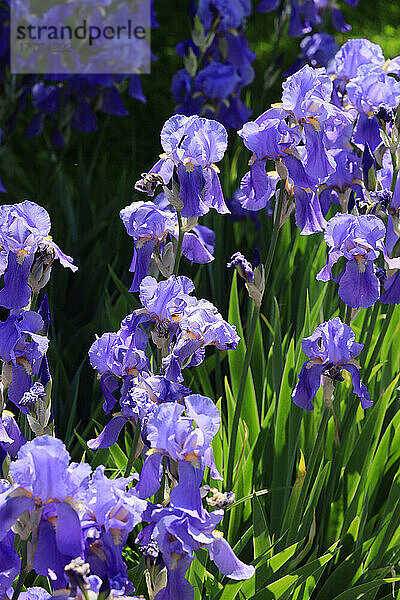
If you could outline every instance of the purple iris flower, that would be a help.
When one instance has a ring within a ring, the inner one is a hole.
[[[155,260],[154,255],[155,250],[161,255],[164,245],[170,237],[177,239],[179,235],[177,214],[168,209],[151,202],[135,202],[121,211],[120,215],[128,234],[134,241],[134,251],[130,269],[134,274],[133,282],[129,291],[135,292],[139,290],[140,282],[149,274],[151,262]],[[201,264],[211,262],[214,258],[212,254],[215,246],[215,233],[203,226],[196,226],[190,231],[185,232],[182,247],[182,254],[191,261]]]
[[[9,410],[3,410],[0,422],[0,439],[1,445],[9,456],[15,459],[22,445],[26,443],[26,440],[22,434],[14,418],[14,416]]]
[[[339,48],[333,36],[326,33],[316,33],[305,37],[300,44],[301,54],[299,57],[284,74],[285,77],[293,74],[306,64],[308,64],[314,67],[327,67],[333,59]]]
[[[45,209],[30,201],[25,201],[15,205],[4,205],[0,207],[0,238],[1,242],[0,261],[0,273],[4,275],[5,286],[0,292],[0,305],[9,308],[22,308],[28,305],[31,297],[32,290],[37,293],[47,282],[54,259],[59,259],[62,265],[76,271],[77,267],[73,265],[73,259],[62,252],[49,235],[51,225],[49,215]]]
[[[162,365],[166,379],[175,382],[183,380],[181,371],[184,367],[196,366],[204,360],[206,345],[215,345],[220,351],[236,347],[239,340],[235,328],[225,321],[212,304],[205,300],[198,300],[191,294],[194,289],[193,281],[183,276],[172,276],[160,282],[149,276],[141,281],[139,295],[143,308],[137,310],[122,321],[120,329],[117,333],[106,333],[95,341],[89,351],[91,364],[100,373],[102,387],[105,398],[104,409],[107,413],[115,406],[117,399],[113,393],[120,387],[114,377],[122,378],[121,397],[125,403],[130,401],[125,397],[137,375],[146,378],[150,371],[145,353],[148,342],[148,337],[144,329],[150,330],[152,340],[161,351]],[[127,419],[134,418],[129,406],[124,404],[125,412],[118,416],[118,421],[112,421],[112,430],[107,431],[107,440],[99,437],[93,444],[110,444],[110,440],[115,440]],[[103,447],[99,445],[92,447]]]
[[[171,330],[176,330],[181,317],[187,305],[194,305],[198,302],[195,297],[190,294],[195,290],[193,282],[188,277],[171,275],[167,280],[159,282],[152,277],[147,277],[141,282],[139,295],[143,308],[136,311],[136,314],[141,315],[146,319],[154,321],[159,324],[159,330],[163,326]]]
[[[349,196],[351,191],[354,191],[358,196],[362,196],[362,181],[361,160],[356,154],[347,148],[330,151],[336,164],[336,170],[328,176],[324,183],[319,189],[319,200],[325,217],[331,204],[338,204],[342,206],[343,210],[347,210]]]
[[[336,105],[345,107],[350,114],[354,114],[354,118],[358,116],[352,139],[353,143],[363,145],[368,143],[373,152],[381,143],[380,125],[386,127],[376,117],[382,107],[386,107],[386,114],[398,105],[400,98],[400,84],[386,73],[396,72],[396,60],[386,63],[380,46],[364,39],[353,39],[344,44],[336,55],[334,60],[329,66],[329,71],[335,75],[333,100]],[[393,62],[392,68],[389,63]]]
[[[42,361],[47,351],[48,343],[47,337],[38,333],[44,330],[44,321],[38,313],[31,311],[13,311],[5,322],[0,323],[0,355],[3,360],[11,369],[11,383],[8,389],[8,398],[20,408],[22,412],[28,412],[27,408],[19,404],[25,392],[30,389],[32,381],[31,376],[39,374]]]
[[[348,102],[360,112],[352,140],[358,144],[364,144],[367,142],[373,152],[382,142],[378,120],[375,115],[376,111],[383,105],[392,108],[396,108],[400,100],[400,82],[385,73],[380,66],[373,66],[369,64],[365,64],[358,67],[357,76],[349,81],[346,87]]]
[[[144,352],[143,348],[137,347],[138,337],[134,335],[130,335],[126,336],[124,331],[115,333],[105,333],[94,342],[89,350],[89,357],[92,367],[98,371],[105,400],[103,408],[107,414],[113,408],[117,400],[113,394],[118,389],[119,385],[114,377],[122,378],[125,385],[129,385],[129,381],[138,374],[144,371],[150,371],[150,363]]]
[[[282,108],[294,115],[299,123],[311,124],[317,132],[321,129],[334,125],[336,130],[340,131],[348,125],[351,121],[347,114],[339,108],[333,105],[331,101],[333,86],[331,79],[324,68],[315,68],[305,65],[302,69],[288,78],[282,85],[283,90],[282,95]]]
[[[131,385],[127,392],[121,396],[119,402],[121,407],[121,411],[115,414],[96,439],[88,440],[88,446],[93,449],[104,448],[109,447],[117,441],[120,432],[127,422],[131,422],[136,425],[139,422],[141,426],[143,437],[148,417],[156,410],[157,405],[166,402],[182,402],[184,397],[190,394],[190,390],[184,386],[178,383],[169,381],[163,377],[150,374],[143,372],[140,377],[131,381]]]
[[[350,214],[338,214],[329,221],[325,231],[325,240],[329,247],[327,265],[317,274],[317,279],[323,281],[333,280],[339,283],[339,296],[348,306],[365,308],[371,306],[379,299],[380,291],[380,284],[374,268],[374,262],[381,252],[389,268],[400,268],[400,258],[390,259],[383,240],[386,234],[385,226],[379,218],[373,215],[362,215],[357,217]],[[347,261],[346,265],[338,277],[334,278],[332,274],[332,266],[343,256]]]
[[[247,0],[200,0],[198,10],[198,15],[206,30],[210,29],[213,23],[215,16],[215,11],[221,17],[221,27],[224,29],[236,29],[240,27],[244,18],[251,14],[251,2]]]
[[[237,198],[241,201],[243,208],[250,210],[259,210],[266,207],[271,197],[274,193],[279,179],[276,172],[266,172],[266,159],[282,159],[286,165],[297,159],[289,155],[289,151],[296,147],[301,139],[301,132],[297,126],[288,126],[285,121],[287,114],[279,109],[269,109],[254,121],[246,123],[237,134],[243,139],[246,146],[253,154],[250,160],[250,171],[243,177],[240,187],[241,195]],[[298,160],[300,169],[302,164]]]
[[[14,544],[15,534],[9,529],[4,535],[0,542],[0,593],[3,598],[11,598],[13,593],[12,585],[19,572],[21,567],[21,560],[15,549]],[[6,480],[0,480],[0,498],[7,494],[11,486]]]
[[[48,600],[53,596],[43,588],[35,586],[28,588],[24,591],[20,593],[19,597],[22,600]]]
[[[330,62],[334,57],[339,48],[334,37],[329,34],[323,32],[307,36],[301,41],[300,46],[302,53],[309,64],[314,67],[327,67]]]
[[[133,590],[127,575],[127,568],[122,556],[122,550],[132,529],[142,520],[142,515],[148,504],[126,489],[132,478],[107,479],[104,474],[104,466],[100,466],[94,471],[89,484],[81,495],[80,502],[84,504],[85,509],[81,515],[81,522],[85,544],[85,557],[90,566],[91,573],[100,577],[103,581],[107,575],[112,588],[128,592]]]
[[[332,103],[332,82],[324,68],[315,69],[307,65],[283,82],[282,103],[268,110],[254,121],[246,123],[238,133],[243,138],[245,145],[254,153],[249,162],[250,170],[243,178],[241,184],[241,200],[245,209],[258,210],[266,206],[276,189],[276,185],[279,178],[275,172],[266,173],[266,161],[270,159],[275,161],[278,173],[286,172],[290,191],[294,193],[296,212],[296,222],[305,234],[322,231],[325,225],[324,217],[327,211],[327,207],[321,207],[316,188],[337,170],[333,154],[339,146],[350,140],[352,128],[352,118],[341,108]]]
[[[254,575],[254,567],[245,564],[236,557],[228,543],[223,537],[222,532],[216,530],[216,526],[223,518],[223,510],[219,510],[209,513],[203,510],[200,514],[196,515],[176,507],[169,506],[164,508],[156,505],[150,515],[150,525],[143,530],[135,541],[140,544],[148,544],[152,539],[156,542],[162,554],[163,561],[167,568],[168,574],[167,586],[158,592],[154,600],[174,600],[178,597],[184,600],[193,600],[193,589],[185,578],[185,574],[195,556],[195,551],[201,548],[209,549],[210,557],[222,574],[236,580],[249,579]]]
[[[195,305],[187,305],[179,322],[179,334],[168,356],[162,359],[165,377],[173,381],[183,381],[182,368],[196,366],[204,360],[205,354],[205,346],[214,345],[220,350],[235,349],[240,339],[236,332],[236,328],[225,321],[212,303],[204,299],[197,301]]]
[[[207,97],[214,99],[223,99],[230,95],[234,92],[241,80],[236,68],[233,65],[213,62],[198,72],[194,80],[194,90],[202,93]]]
[[[166,121],[161,132],[161,141],[164,151],[162,157],[144,177],[136,183],[136,188],[152,196],[154,192],[154,184],[148,185],[149,180],[155,179],[156,184],[160,183],[164,186],[168,185],[176,169],[176,176],[180,186],[179,199],[182,204],[182,217],[194,217],[203,215],[213,208],[222,213],[229,212],[225,203],[218,175],[218,169],[215,164],[223,158],[227,145],[227,133],[222,124],[215,121],[195,116],[175,115]]]
[[[82,533],[77,507],[73,501],[81,487],[87,485],[91,467],[83,463],[69,465],[70,456],[60,440],[45,435],[21,446],[17,460],[10,465],[10,474],[14,483],[11,487],[0,495],[0,539],[4,540],[16,520],[27,511],[35,529],[36,544],[33,557],[33,567],[38,575],[48,576],[52,579],[54,587],[64,587],[64,566],[72,559],[82,554],[84,549]],[[38,520],[38,513],[39,508],[41,512]]]
[[[146,437],[147,443],[150,447],[134,492],[141,498],[147,498],[156,493],[160,486],[163,471],[162,466],[163,455],[178,463],[179,483],[170,493],[171,506],[178,506],[186,510],[198,513],[202,511],[201,497],[199,490],[204,474],[205,465],[209,467],[211,476],[216,479],[222,479],[215,465],[211,443],[220,426],[220,417],[218,409],[212,401],[207,397],[195,394],[186,396],[184,400],[185,405],[177,403],[166,403],[159,405],[153,413],[148,418],[146,428]]]
[[[362,409],[372,406],[370,396],[365,385],[360,381],[359,366],[355,358],[361,351],[364,345],[355,342],[355,335],[351,327],[343,323],[339,317],[335,318],[323,323],[316,328],[312,335],[302,340],[303,352],[311,359],[304,363],[299,376],[299,380],[292,394],[293,401],[296,405],[309,411],[314,408],[311,401],[316,394],[321,384],[321,376],[323,375],[337,381],[344,381],[341,373],[342,369],[348,370],[352,378],[354,393],[360,397]]]
[[[347,86],[347,91],[349,102],[361,113],[369,113],[373,114],[382,104],[392,108],[396,108],[400,100],[400,83],[393,77],[387,75],[380,66],[373,66],[370,64],[365,64],[358,67],[357,76],[351,79]]]
[[[316,4],[311,0],[307,0],[301,5],[295,0],[291,0],[291,9],[288,35],[295,37],[300,37],[311,32],[315,26],[319,24],[321,21]]]
[[[127,492],[126,488],[133,478],[107,479],[104,475],[104,467],[98,467],[90,479],[91,467],[84,463],[70,463],[70,455],[60,440],[45,435],[28,442],[20,449],[17,460],[10,465],[10,473],[14,484],[0,495],[0,538],[3,542],[17,519],[24,513],[23,521],[28,529],[33,531],[31,550],[34,570],[39,575],[50,577],[54,589],[65,588],[67,577],[64,567],[79,557],[89,562],[93,575],[109,579],[115,589],[130,591],[131,586],[127,578],[126,566],[122,558],[122,549],[131,530],[140,522],[147,503],[136,497],[132,490]]]
[[[380,46],[366,39],[351,39],[341,46],[335,57],[334,63],[330,66],[329,71],[337,75],[338,78],[348,81],[357,76],[358,68],[362,65],[378,66],[383,67],[385,59]]]
[[[115,377],[122,379],[121,395],[124,395],[129,388],[134,377],[140,373],[150,371],[150,365],[144,351],[148,342],[147,335],[140,326],[154,326],[154,335],[168,344],[169,337],[176,335],[179,319],[186,305],[196,303],[196,299],[189,294],[194,290],[194,286],[190,279],[182,276],[178,277],[172,276],[166,280],[159,283],[152,277],[145,277],[140,284],[140,297],[143,307],[127,317],[123,320],[119,331],[115,333],[110,332],[104,334],[93,343],[89,351],[90,364],[99,371],[103,393],[105,397],[104,409],[108,414],[115,405],[118,399],[113,395],[120,387]]]
[[[175,101],[179,103],[175,112],[187,115],[197,114],[207,117],[215,118],[227,128],[239,128],[248,120],[252,112],[240,97],[242,89],[254,80],[254,70],[251,65],[256,55],[249,49],[249,44],[245,37],[246,22],[245,17],[251,14],[252,7],[250,0],[201,0],[196,8],[193,2],[191,11],[193,33],[191,39],[176,45],[176,52],[183,57],[190,56],[197,59],[201,56],[202,60],[192,68],[189,63],[175,74],[171,88]]]

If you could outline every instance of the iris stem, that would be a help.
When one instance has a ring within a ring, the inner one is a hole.
[[[182,251],[182,247],[184,234],[183,230],[182,219],[180,212],[181,211],[177,211],[178,222],[179,232],[178,243],[176,255],[175,259],[174,272],[175,275],[178,275],[180,262]]]
[[[27,575],[26,569],[27,559],[27,541],[22,541],[21,550],[21,555],[22,559],[21,564],[21,568],[15,589],[13,593],[12,600],[17,600],[22,590],[23,585]]]
[[[274,226],[271,242],[267,258],[265,264],[265,280],[266,284],[267,284],[274,256],[278,238],[280,227],[280,222],[282,211],[283,201],[285,193],[286,184],[286,180],[281,180],[281,187],[279,195],[277,211]]]
[[[255,339],[255,335],[261,307],[257,306],[254,304],[249,336],[247,343],[245,358],[241,374],[237,399],[232,425],[232,434],[229,447],[229,452],[227,470],[226,485],[228,490],[231,490],[233,481],[233,473],[238,429],[244,396],[245,387]],[[286,180],[282,180],[278,203],[271,242],[267,258],[265,264],[265,283],[267,284],[277,243],[279,233],[282,208],[285,191]]]
[[[129,476],[131,472],[135,458],[136,451],[140,433],[140,426],[139,422],[137,422],[133,440],[132,439],[132,443],[129,456],[124,475],[125,478]]]
[[[391,153],[392,162],[393,168],[393,172],[391,184],[391,190],[393,193],[396,185],[398,174],[397,162],[396,153]]]
[[[346,305],[345,322],[345,324],[350,325],[352,312],[352,308],[350,306]]]

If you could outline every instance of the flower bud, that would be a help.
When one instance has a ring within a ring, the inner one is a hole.
[[[51,274],[51,266],[55,257],[54,249],[50,246],[42,244],[39,248],[35,255],[34,261],[29,276],[28,283],[32,290],[32,292],[37,294],[48,282]]]
[[[275,168],[281,180],[287,180],[289,175],[288,170],[285,164],[283,163],[282,159],[278,158],[275,163]]]
[[[174,180],[172,183],[172,189],[170,189],[166,186],[163,187],[163,190],[170,204],[175,207],[175,209],[179,212],[181,211],[183,207],[183,203],[179,196],[179,186]]]
[[[260,307],[262,303],[262,299],[264,294],[265,288],[265,274],[264,265],[259,265],[254,271],[254,281],[246,283],[246,287],[250,296],[253,300],[256,306]]]

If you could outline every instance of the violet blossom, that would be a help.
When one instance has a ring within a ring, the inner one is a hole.
[[[359,366],[355,358],[362,350],[363,344],[355,342],[355,335],[350,326],[343,323],[338,316],[316,327],[311,336],[302,339],[303,352],[310,358],[303,365],[299,376],[299,380],[292,394],[293,401],[296,405],[309,411],[314,408],[312,401],[321,384],[321,379],[323,375],[335,381],[343,381],[342,370],[347,370],[352,377],[354,393],[360,397],[362,409],[372,406],[370,396],[364,383],[360,382]]]
[[[373,215],[364,215],[356,216],[349,214],[338,214],[329,221],[325,231],[324,239],[329,248],[327,264],[317,275],[317,279],[323,281],[333,280],[339,283],[339,297],[349,306],[366,308],[373,305],[380,297],[380,283],[375,271],[374,261],[382,254],[389,268],[400,268],[400,258],[389,258],[384,242],[386,231],[384,224],[379,218]],[[347,261],[345,267],[335,279],[332,273],[332,268],[342,255]]]
[[[0,207],[0,274],[4,274],[4,286],[0,293],[0,305],[10,309],[26,307],[29,303],[32,291],[36,293],[47,283],[54,259],[59,259],[62,265],[76,271],[77,267],[73,265],[73,259],[62,252],[49,235],[51,225],[49,215],[45,209],[30,201],[25,201],[14,205],[4,205]]]
[[[215,163],[219,162],[223,158],[227,145],[227,134],[225,128],[219,122],[195,116],[189,117],[182,115],[175,115],[166,121],[161,132],[161,141],[164,151],[159,161],[136,184],[136,188],[152,196],[157,185],[161,183],[168,198],[175,203],[176,207],[180,210],[183,217],[194,217],[203,215],[213,208],[222,213],[229,213],[224,199],[218,175],[219,170]],[[179,185],[179,192],[166,188],[174,175],[174,186]]]

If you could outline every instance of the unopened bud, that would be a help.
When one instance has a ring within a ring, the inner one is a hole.
[[[253,300],[256,306],[259,307],[261,306],[264,293],[265,289],[265,274],[264,265],[260,264],[254,271],[254,281],[246,283],[246,287],[250,296]]]
[[[275,163],[275,168],[281,180],[287,180],[289,175],[288,170],[286,166],[283,162],[282,159],[278,158]]]
[[[182,233],[186,233],[192,230],[198,223],[198,217],[191,217],[187,218],[183,217],[182,220],[182,225],[183,223],[182,229]]]
[[[48,283],[51,272],[51,266],[55,257],[55,252],[53,248],[44,244],[42,244],[35,254],[34,261],[29,276],[28,283],[32,290],[36,294]]]
[[[175,207],[176,210],[180,212],[181,211],[183,207],[183,203],[179,196],[179,188],[178,184],[174,181],[172,183],[172,189],[170,189],[166,186],[163,187],[163,190],[170,204]]]

